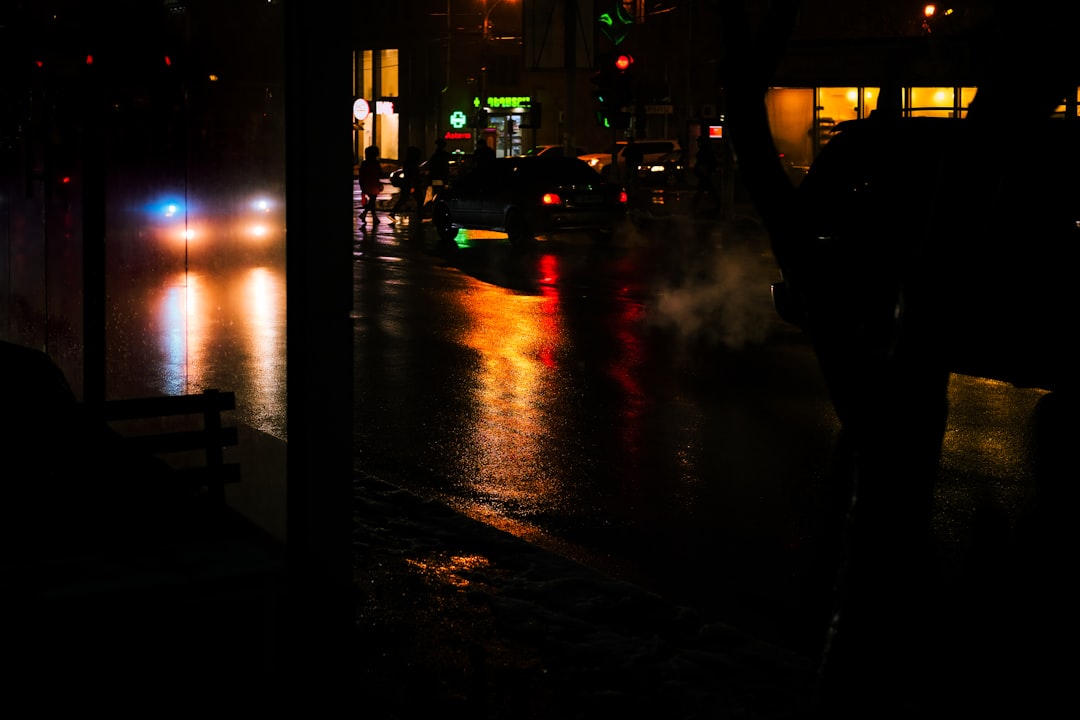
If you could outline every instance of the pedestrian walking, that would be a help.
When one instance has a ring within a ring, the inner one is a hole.
[[[431,200],[449,184],[451,154],[446,149],[446,139],[440,138],[436,140],[436,149],[427,161],[431,191]]]
[[[402,183],[399,188],[398,199],[388,214],[390,221],[395,223],[397,214],[411,200],[415,200],[416,210],[422,209],[423,201],[423,191],[420,180],[420,166],[421,150],[415,146],[408,146],[402,167]]]
[[[485,139],[481,139],[477,141],[474,153],[474,166],[478,167],[483,165],[487,162],[496,158],[495,152]]]
[[[370,211],[373,225],[380,224],[375,211],[377,198],[382,189],[381,174],[381,165],[379,161],[379,148],[373,145],[365,148],[364,159],[360,164],[358,171],[358,182],[363,195],[363,209],[360,215],[360,222],[363,223]]]

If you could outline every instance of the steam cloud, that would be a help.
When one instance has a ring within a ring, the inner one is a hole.
[[[779,277],[775,261],[766,249],[768,245],[762,231],[732,228],[699,231],[686,221],[676,221],[671,226],[673,267],[657,289],[654,303],[647,314],[648,322],[654,326],[674,331],[685,341],[702,342],[731,349],[738,349],[766,341],[777,320],[770,293],[770,283]]]

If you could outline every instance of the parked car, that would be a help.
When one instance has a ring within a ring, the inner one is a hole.
[[[525,157],[562,157],[566,155],[566,148],[560,144],[542,144],[531,147],[520,156]],[[586,151],[581,148],[574,148],[570,153],[575,157],[583,155]]]
[[[688,169],[684,160],[682,151],[678,150],[665,154],[654,160],[645,160],[637,169],[637,176],[640,183],[647,185],[656,185],[675,186],[686,182]]]
[[[802,239],[795,268],[772,289],[779,316],[814,333],[829,325],[887,352],[916,326],[952,372],[1048,390],[1076,388],[1075,352],[1069,329],[1080,308],[1074,280],[1080,256],[1080,133],[1071,120],[1059,118],[1030,123],[1004,143],[997,129],[962,119],[918,117],[855,120],[838,124],[833,137],[816,157],[797,190]]]
[[[628,178],[627,171],[625,153],[627,141],[617,141],[612,149],[606,152],[582,155],[578,158],[586,162],[603,177],[608,180],[617,179],[623,182]],[[636,139],[635,144],[641,155],[642,163],[655,161],[670,153],[681,150],[678,140],[660,140]],[[613,156],[617,158],[617,176],[613,176],[611,165]]]
[[[510,242],[516,246],[528,244],[538,235],[570,231],[585,231],[601,236],[608,234],[626,217],[627,195],[622,185],[606,182],[582,160],[562,157],[508,157],[497,159],[476,168],[461,178],[433,200],[432,216],[436,229],[443,240],[453,239],[459,229],[480,229],[506,233]]]
[[[450,182],[464,173],[471,162],[472,153],[452,153],[449,163]],[[390,173],[388,178],[390,183],[395,187],[402,188],[404,184],[404,168],[398,167]],[[429,185],[429,172],[427,166],[427,160],[420,163],[420,181],[423,186]]]

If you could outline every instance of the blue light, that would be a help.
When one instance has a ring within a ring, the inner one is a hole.
[[[144,210],[151,219],[163,219],[167,220],[184,218],[187,212],[187,207],[184,200],[167,196],[150,202],[144,206]]]

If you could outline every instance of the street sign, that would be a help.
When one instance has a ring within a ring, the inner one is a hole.
[[[357,120],[362,121],[366,119],[370,113],[370,105],[366,99],[359,98],[354,101],[353,110],[353,115]]]
[[[673,105],[669,104],[656,104],[654,105],[645,105],[645,112],[648,114],[673,114]]]

